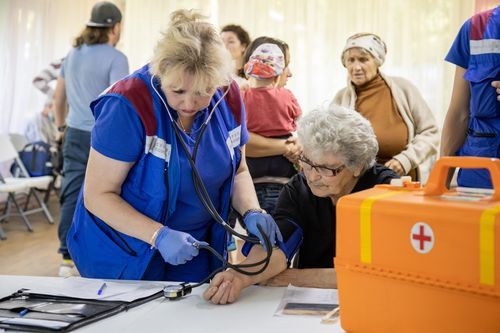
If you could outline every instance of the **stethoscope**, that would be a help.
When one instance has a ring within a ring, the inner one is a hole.
[[[181,131],[173,117],[171,112],[165,100],[155,87],[154,82],[154,75],[152,75],[150,82],[153,89],[161,101],[166,110],[176,137],[179,141],[192,169],[192,173],[193,183],[198,197],[205,208],[216,222],[223,226],[225,230],[236,237],[255,244],[261,243],[258,238],[241,234],[234,230],[220,215],[214,205],[199,174],[195,164],[196,156],[201,138],[217,107],[229,92],[229,86],[225,91],[218,101],[213,106],[207,118],[200,128],[199,133],[195,141],[193,153],[190,153],[186,143],[182,136]],[[174,285],[170,285],[164,288],[164,295],[167,299],[172,300],[178,299],[190,293],[192,289],[204,284],[219,272],[226,269],[228,267],[242,274],[249,275],[256,275],[261,273],[266,269],[269,264],[272,252],[272,246],[268,237],[259,224],[258,229],[264,237],[264,241],[267,254],[265,259],[249,264],[239,264],[235,265],[230,263],[211,246],[194,243],[192,245],[200,250],[204,249],[210,252],[223,263],[222,267],[215,270],[199,283],[194,284],[190,284],[186,282]],[[244,268],[250,268],[259,266],[264,265],[260,269],[253,271],[244,270]],[[168,192],[168,175],[165,171],[164,180]]]

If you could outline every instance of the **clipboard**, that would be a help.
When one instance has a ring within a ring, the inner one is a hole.
[[[162,290],[149,296],[137,299],[133,301],[100,300],[88,299],[32,293],[22,289],[8,296],[0,299],[0,328],[8,330],[28,332],[68,332],[138,306],[164,296]]]

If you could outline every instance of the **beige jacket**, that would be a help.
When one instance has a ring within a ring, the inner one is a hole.
[[[387,84],[395,101],[398,110],[408,129],[408,144],[405,150],[393,157],[401,163],[406,174],[415,167],[420,174],[418,166],[428,158],[436,155],[440,139],[439,132],[435,118],[429,107],[415,86],[405,79],[398,77],[394,77],[386,76],[381,73],[382,77]],[[335,103],[348,108],[355,109],[356,95],[354,87],[350,81],[348,85],[337,93],[333,101]]]

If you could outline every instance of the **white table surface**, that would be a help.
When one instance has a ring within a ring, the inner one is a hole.
[[[130,310],[78,329],[77,332],[117,332],[121,333],[132,332],[136,333],[159,332],[228,332],[239,333],[248,332],[257,333],[274,332],[279,333],[308,332],[343,332],[338,323],[334,324],[320,324],[320,317],[306,316],[294,316],[278,317],[274,315],[286,288],[252,286],[243,291],[238,301],[229,305],[214,305],[205,301],[201,296],[207,285],[194,289],[191,294],[179,300],[172,301],[162,298],[139,306]],[[52,281],[56,283],[63,278],[53,277],[37,277],[0,275],[0,297],[5,297],[22,288],[27,288],[36,286],[37,281]],[[148,283],[140,281],[136,283]]]

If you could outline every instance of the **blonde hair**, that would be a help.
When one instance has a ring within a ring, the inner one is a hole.
[[[172,13],[169,26],[157,44],[150,66],[151,74],[160,78],[163,88],[171,86],[175,89],[182,86],[185,74],[192,75],[194,90],[204,95],[211,95],[217,87],[228,85],[232,81],[233,67],[231,55],[226,49],[218,32],[212,24],[202,21],[205,17],[191,10],[179,10]]]

